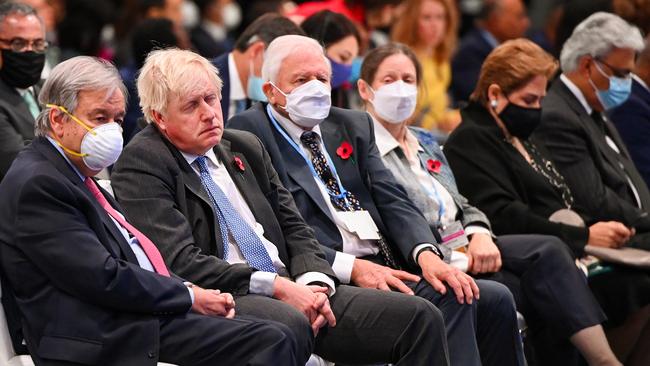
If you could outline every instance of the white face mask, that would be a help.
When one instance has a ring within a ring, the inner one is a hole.
[[[417,88],[415,85],[406,83],[399,79],[398,81],[388,84],[382,86],[375,91],[367,84],[374,94],[374,99],[370,100],[378,117],[390,123],[397,124],[401,123],[409,118],[415,110],[417,98]]]
[[[94,171],[99,171],[115,163],[122,151],[123,143],[122,128],[118,123],[112,122],[107,123],[91,128],[77,117],[70,113],[63,107],[51,104],[47,104],[48,107],[59,109],[70,117],[75,122],[85,128],[87,132],[82,139],[79,153],[65,147],[58,141],[59,146],[72,155],[81,157],[85,165],[90,169]]]
[[[229,30],[235,29],[241,23],[242,17],[242,12],[240,6],[235,2],[231,2],[227,4],[222,8],[222,17],[225,27]]]
[[[276,89],[286,97],[286,107],[280,107],[285,109],[289,115],[290,119],[299,126],[310,129],[322,122],[329,114],[331,105],[331,91],[330,86],[318,80],[314,79],[294,89],[291,93],[287,94],[281,91],[278,87],[271,83]]]

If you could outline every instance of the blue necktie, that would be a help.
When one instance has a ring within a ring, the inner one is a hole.
[[[259,237],[245,221],[232,205],[224,193],[211,178],[207,165],[205,156],[200,156],[195,161],[199,168],[202,183],[208,192],[212,199],[219,224],[224,248],[224,259],[227,259],[228,237],[228,231],[230,232],[250,266],[262,271],[276,273],[275,268],[267,251]]]

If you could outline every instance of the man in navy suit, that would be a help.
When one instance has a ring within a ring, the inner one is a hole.
[[[125,88],[115,67],[102,60],[81,55],[65,61],[53,69],[39,96],[39,100],[50,109],[38,117],[36,128],[36,139],[20,153],[0,186],[0,252],[2,275],[8,280],[10,292],[3,291],[2,297],[14,296],[20,310],[23,334],[35,365],[155,365],[159,361],[190,365],[235,364],[239,365],[300,364],[295,355],[310,351],[299,348],[292,332],[285,325],[235,318],[235,303],[231,294],[201,288],[186,282],[169,272],[154,243],[125,220],[120,208],[107,192],[99,188],[92,177],[116,160],[122,150],[122,132],[120,127],[125,111]]]
[[[650,39],[646,39],[646,46],[644,50],[638,57],[632,80],[632,90],[629,99],[624,103],[610,112],[610,117],[616,126],[621,137],[626,145],[631,156],[639,172],[648,186],[650,185],[650,134]]]
[[[234,115],[241,112],[250,107],[252,102],[266,100],[261,88],[262,84],[261,69],[265,50],[272,40],[280,36],[290,34],[297,34],[304,35],[303,31],[289,19],[274,13],[270,13],[260,17],[249,25],[236,41],[232,52],[221,55],[212,61],[219,71],[223,83],[221,101],[221,106],[224,118],[224,122]]]
[[[450,89],[455,103],[463,102],[468,100],[476,85],[483,62],[490,52],[501,43],[508,40],[523,37],[530,23],[526,13],[526,8],[521,0],[486,0],[477,21],[477,28],[469,33],[461,40],[459,48],[452,61],[452,81]]]

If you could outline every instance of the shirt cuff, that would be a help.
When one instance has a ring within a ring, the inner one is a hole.
[[[332,269],[339,280],[344,284],[349,284],[351,280],[351,276],[354,263],[356,256],[338,251],[337,250],[334,261],[332,265]]]
[[[468,268],[468,258],[466,254],[458,251],[452,251],[450,265],[464,272],[467,272]]]
[[[249,293],[272,297],[274,290],[274,281],[277,275],[276,273],[266,272],[260,271],[256,271],[251,274],[249,286]]]
[[[469,237],[469,236],[477,233],[484,234],[492,236],[491,231],[486,228],[482,226],[478,225],[468,225],[464,230],[466,235]]]
[[[417,265],[417,259],[416,257],[417,255],[420,251],[421,250],[428,247],[433,248],[431,249],[435,248],[434,245],[433,245],[429,243],[423,243],[418,245],[412,250],[411,254],[414,261]]]
[[[193,304],[194,306],[195,296],[192,288],[193,284],[190,282],[183,282],[183,283],[187,288],[188,289],[191,300],[191,305],[189,310],[187,311],[191,311]]]
[[[336,292],[335,285],[334,281],[328,276],[323,273],[317,272],[307,272],[295,278],[295,282],[302,285],[309,285],[315,282],[320,282],[326,284],[329,289],[328,296],[332,296]]]

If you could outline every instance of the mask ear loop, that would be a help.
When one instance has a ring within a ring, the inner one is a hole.
[[[75,116],[70,113],[65,107],[52,104],[46,104],[46,107],[53,108],[57,109],[69,116],[74,121],[84,127],[87,131],[93,135],[96,135],[96,131],[89,127]],[[60,147],[66,152],[74,156],[80,157],[84,157],[89,155],[86,153],[82,153],[76,152],[66,147],[60,142],[58,138],[55,137],[55,139],[59,147]]]

